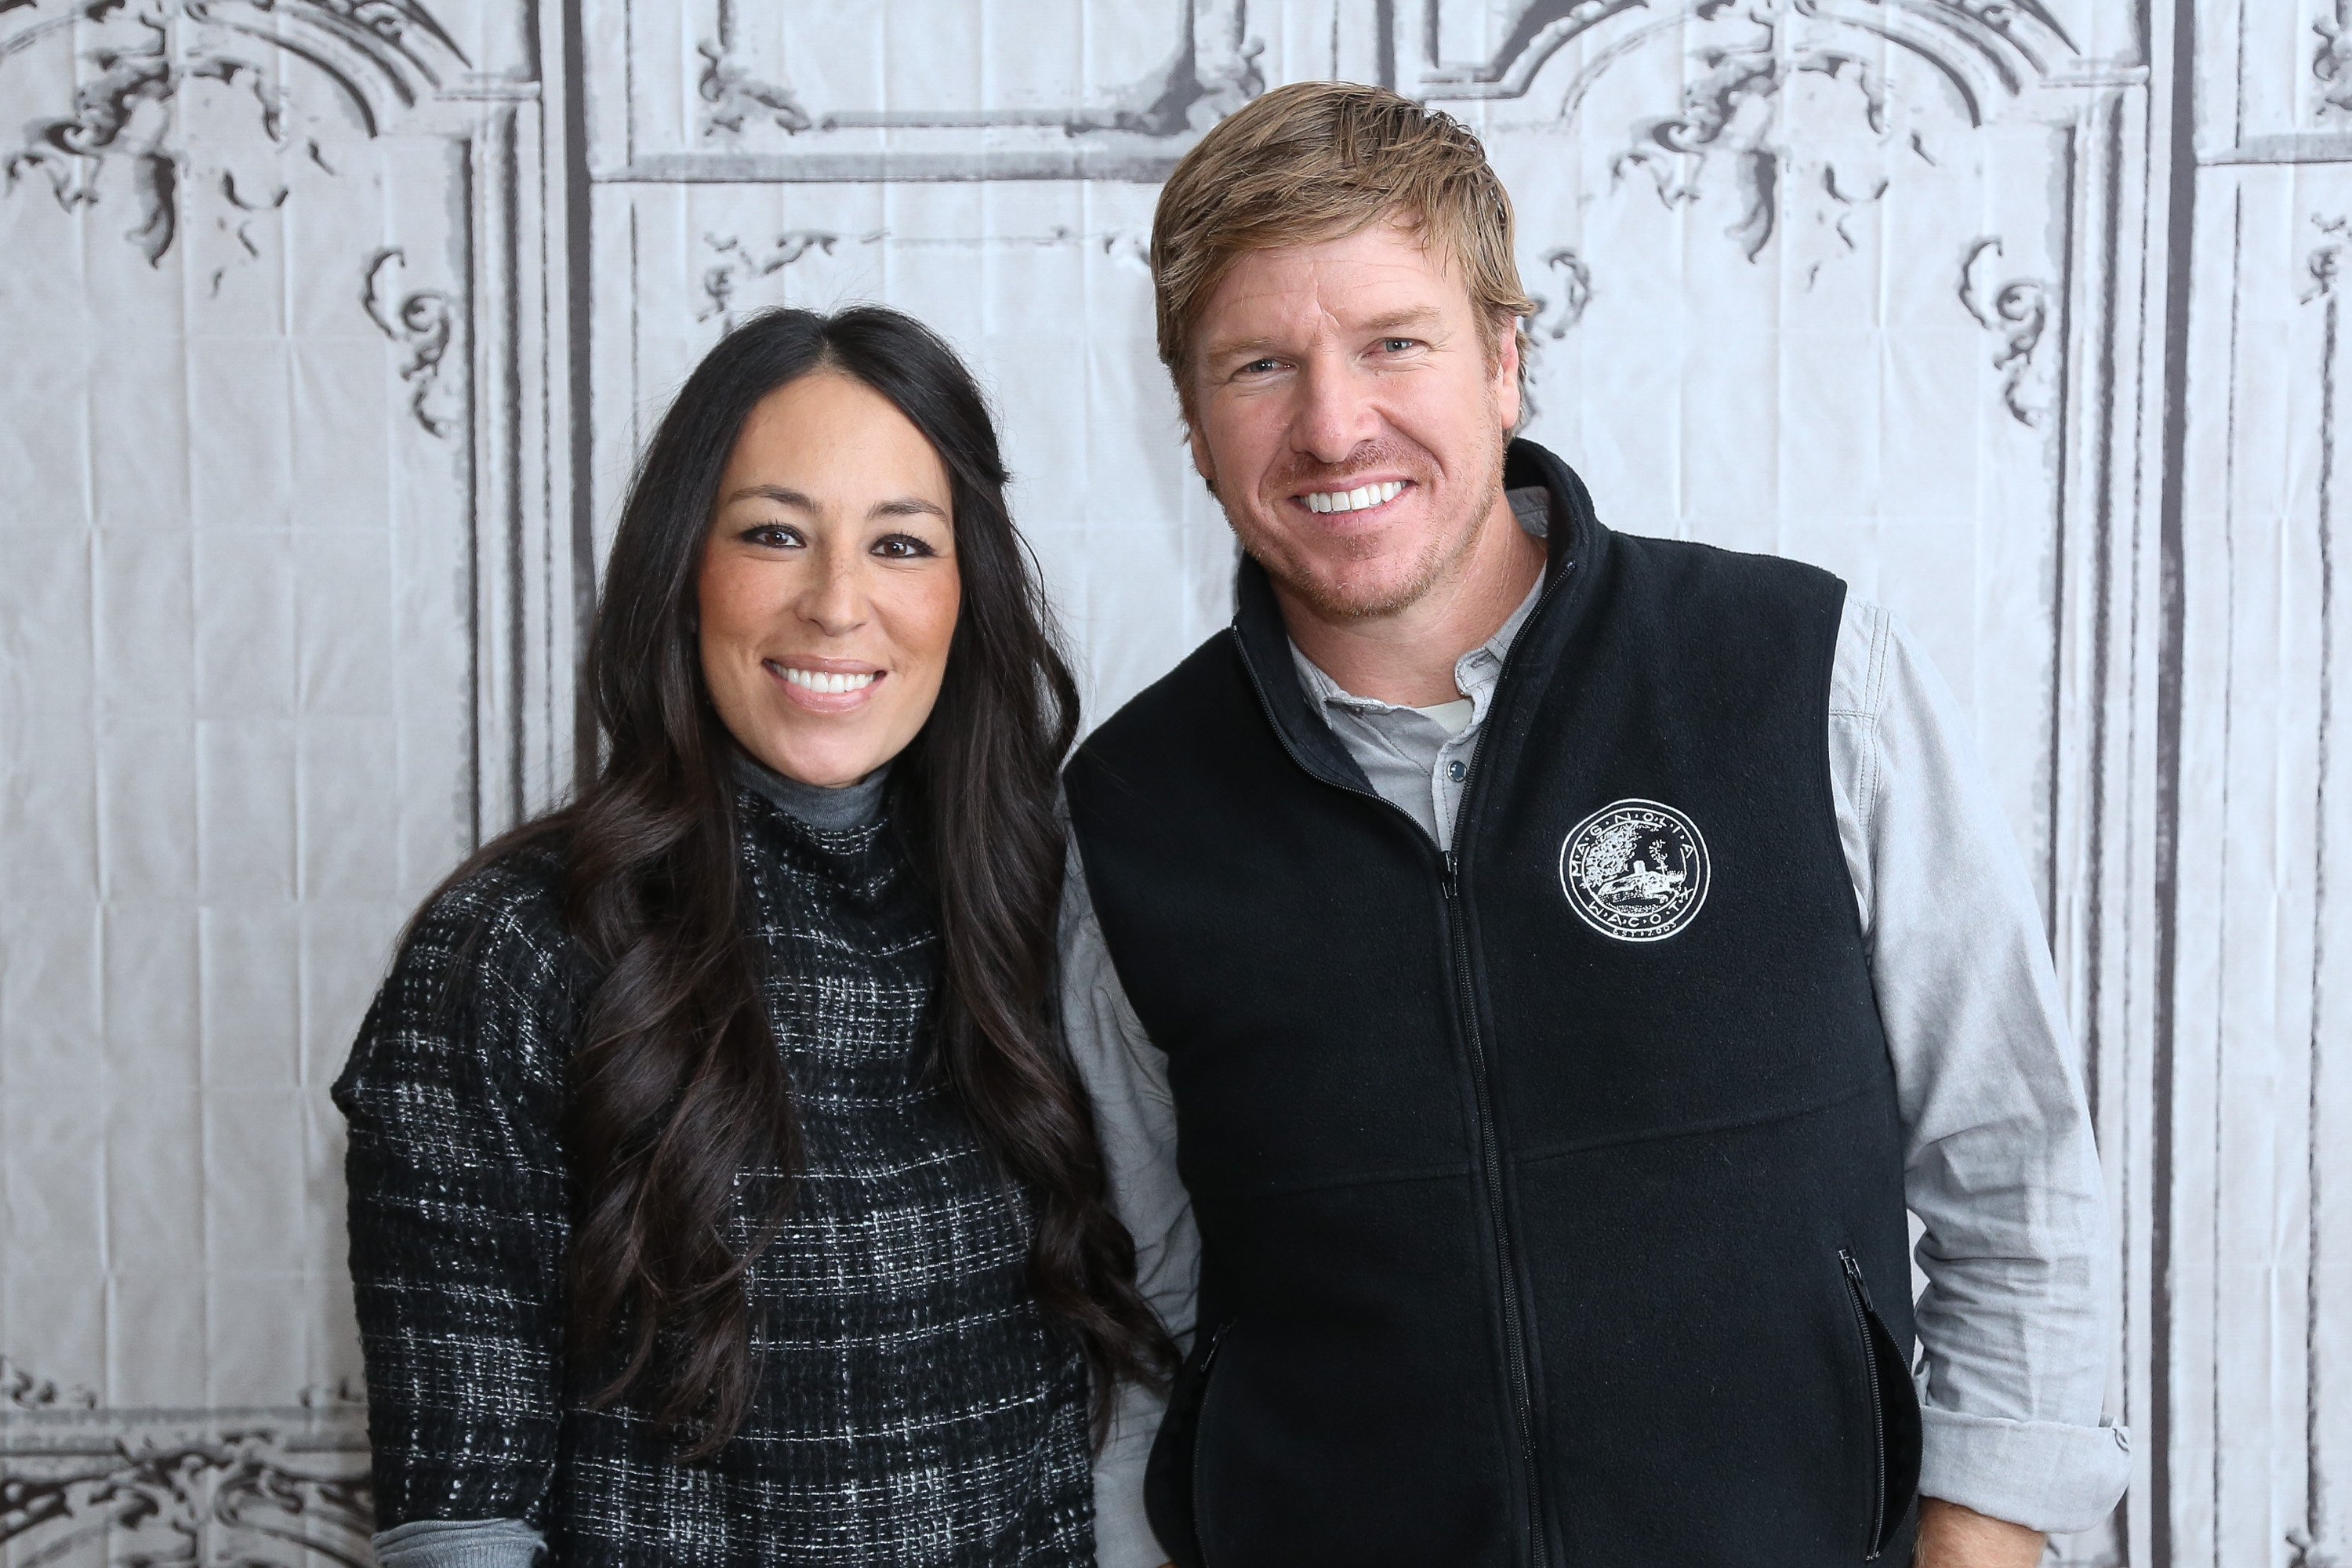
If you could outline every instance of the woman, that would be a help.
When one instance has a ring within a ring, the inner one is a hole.
[[[1115,1383],[1166,1365],[1166,1340],[1134,1287],[1132,1246],[1109,1209],[1087,1101],[1046,1016],[1064,847],[1054,808],[1055,771],[1075,731],[1076,694],[1003,495],[1005,479],[984,401],[951,350],[904,315],[874,309],[767,313],[730,332],[691,375],[647,449],[615,540],[585,667],[604,760],[576,802],[507,835],[460,868],[416,918],[334,1091],[350,1124],[351,1258],[368,1369],[380,1548],[389,1564],[528,1564],[543,1540],[557,1563],[1080,1563],[1093,1561],[1087,1447]]]

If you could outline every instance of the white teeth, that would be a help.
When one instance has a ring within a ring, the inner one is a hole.
[[[788,682],[817,693],[836,694],[859,690],[870,686],[877,678],[873,672],[853,674],[806,670],[784,665],[782,671]]]
[[[1389,481],[1379,484],[1362,486],[1348,491],[1310,492],[1303,498],[1309,510],[1318,513],[1347,512],[1382,504],[1395,498],[1405,487],[1402,481]]]

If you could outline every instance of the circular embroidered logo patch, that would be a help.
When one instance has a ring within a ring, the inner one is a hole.
[[[1560,854],[1559,875],[1564,893],[1579,915],[1596,931],[1619,941],[1647,942],[1671,937],[1690,925],[1706,899],[1710,875],[1708,855],[1697,826],[1685,814],[1654,801],[1630,798],[1614,802],[1590,815],[1567,836]]]

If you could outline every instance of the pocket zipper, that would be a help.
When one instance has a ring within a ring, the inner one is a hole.
[[[1872,1311],[1869,1291],[1857,1260],[1848,1249],[1838,1249],[1857,1333],[1868,1396],[1872,1453],[1871,1500],[1864,1562],[1876,1561],[1883,1553],[1886,1503],[1886,1444],[1884,1400],[1874,1347],[1870,1331],[1869,1315]]]
[[[1201,1504],[1201,1425],[1205,1410],[1211,1373],[1223,1343],[1234,1324],[1229,1321],[1219,1327],[1209,1342],[1201,1364],[1199,1389],[1192,1414],[1192,1445],[1190,1458],[1192,1526],[1196,1556],[1202,1568],[1207,1568],[1206,1548]]]

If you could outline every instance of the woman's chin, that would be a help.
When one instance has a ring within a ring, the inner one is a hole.
[[[857,783],[888,762],[895,749],[873,743],[848,744],[849,737],[826,737],[831,743],[809,744],[803,737],[793,737],[790,742],[770,738],[767,743],[745,748],[771,771],[799,783],[820,788],[839,788]]]

